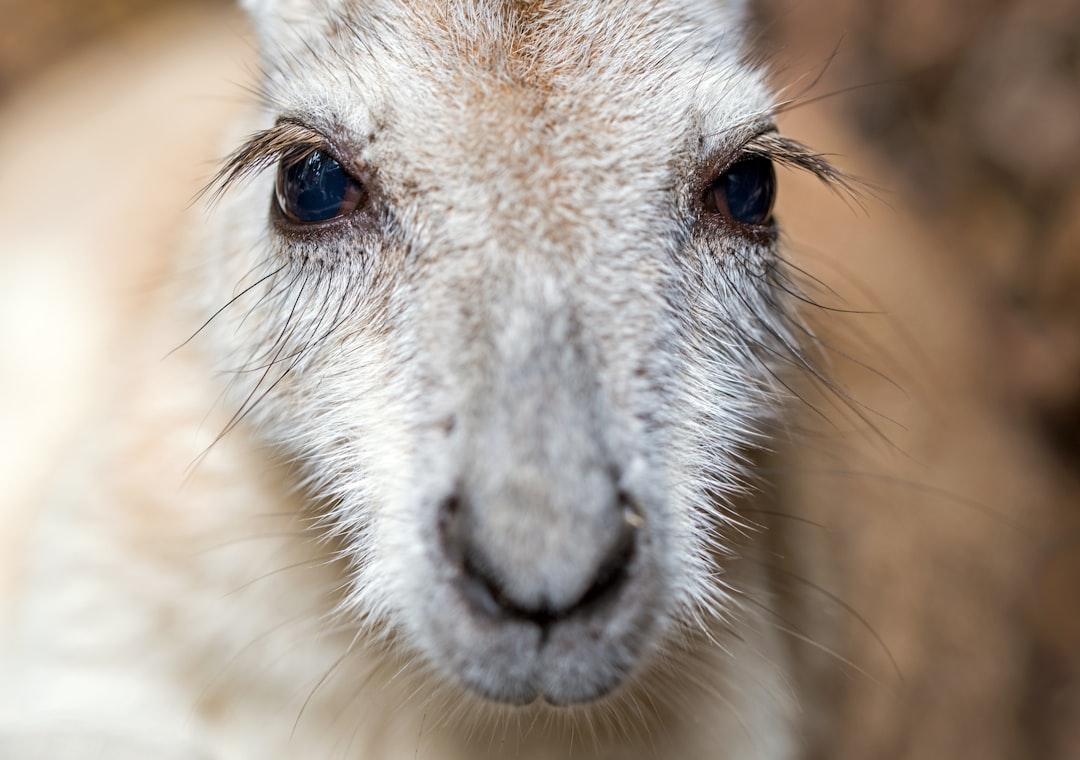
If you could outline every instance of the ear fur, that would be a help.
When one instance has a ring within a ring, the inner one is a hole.
[[[254,25],[261,43],[265,46],[267,42],[273,19],[281,13],[282,0],[239,0],[239,5],[250,17]]]
[[[299,36],[297,32],[307,26],[316,24],[336,8],[344,3],[344,0],[238,0],[241,7],[247,12],[255,27],[264,55],[289,40],[295,41]]]
[[[278,0],[239,0],[239,4],[243,10],[247,12],[254,20],[260,21],[268,17],[278,5]]]
[[[718,9],[727,23],[738,29],[744,29],[750,16],[750,9],[749,11],[750,0],[711,0],[711,4],[714,9]]]

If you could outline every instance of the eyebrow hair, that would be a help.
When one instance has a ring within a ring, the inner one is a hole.
[[[251,135],[242,145],[226,158],[223,164],[199,195],[209,197],[211,204],[215,203],[234,185],[258,173],[277,161],[287,157],[298,156],[310,150],[325,147],[327,140],[310,128],[295,119],[283,118],[270,128]]]

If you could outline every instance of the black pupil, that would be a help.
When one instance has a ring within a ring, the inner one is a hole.
[[[739,222],[755,225],[762,225],[770,219],[776,191],[776,178],[772,163],[769,159],[762,157],[753,157],[739,162],[730,167],[722,177],[723,186],[731,218]]]
[[[321,151],[314,151],[308,156],[285,167],[282,178],[281,199],[286,213],[298,221],[310,223],[324,221],[338,216],[346,199],[351,180],[336,160]]]

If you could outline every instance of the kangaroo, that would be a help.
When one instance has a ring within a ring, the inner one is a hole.
[[[747,514],[757,454],[784,419],[787,375],[806,372],[795,286],[778,250],[775,164],[793,165],[835,182],[839,176],[826,162],[776,131],[774,96],[743,43],[744,7],[738,0],[561,1],[246,0],[262,54],[261,107],[216,181],[200,242],[178,269],[177,290],[118,371],[129,381],[41,516],[30,593],[4,667],[0,752],[5,758],[619,758],[798,758],[800,698],[765,562],[762,518]]]

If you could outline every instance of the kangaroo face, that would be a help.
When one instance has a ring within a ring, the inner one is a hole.
[[[252,0],[265,59],[266,128],[237,153],[225,178],[257,177],[229,191],[216,215],[214,305],[237,299],[211,323],[222,368],[235,372],[232,394],[239,413],[299,460],[328,527],[344,540],[349,565],[347,615],[419,656],[450,680],[494,701],[569,704],[599,699],[630,679],[682,629],[733,616],[737,605],[723,584],[724,554],[735,549],[730,497],[741,489],[744,454],[776,400],[769,357],[788,345],[774,257],[771,102],[760,75],[741,59],[736,10],[720,0],[640,2],[431,2]]]

